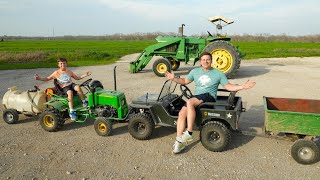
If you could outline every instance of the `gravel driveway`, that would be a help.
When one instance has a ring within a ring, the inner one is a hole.
[[[199,140],[199,132],[195,132],[195,139],[186,149],[183,153],[176,155],[172,154],[172,147],[175,137],[175,128],[157,127],[150,140],[142,141],[132,138],[128,132],[126,123],[119,123],[114,125],[113,135],[108,137],[98,136],[94,130],[92,120],[85,123],[74,123],[68,120],[62,130],[52,133],[44,131],[40,126],[36,117],[30,118],[21,115],[19,124],[9,125],[0,120],[0,179],[282,179],[319,179],[320,167],[320,162],[312,165],[300,165],[291,158],[289,149],[293,143],[289,141],[255,136],[247,136],[239,134],[233,134],[231,144],[226,151],[218,153],[211,152],[205,149]],[[240,121],[240,129],[260,133],[264,120],[262,96],[296,98],[319,99],[320,89],[320,57],[311,58],[288,58],[264,59],[243,61],[236,77],[229,82],[241,84],[248,80],[256,81],[257,85],[252,89],[241,91],[237,95],[242,97],[247,109],[242,115]],[[142,73],[130,74],[128,60],[133,60],[136,55],[130,55],[122,58],[118,63],[110,65],[70,68],[77,74],[82,74],[87,70],[92,71],[92,78],[101,81],[106,89],[113,89],[113,67],[117,65],[117,90],[125,92],[129,105],[133,98],[148,93],[158,93],[165,79],[155,76],[151,69],[151,62]],[[56,68],[46,69],[17,70],[6,70],[0,71],[0,94],[1,100],[8,87],[16,85],[21,90],[32,89],[35,84],[41,88],[52,87],[52,82],[45,83],[32,79],[35,73],[45,76],[50,75]],[[183,65],[176,73],[184,76],[194,67]],[[188,85],[193,90],[194,84]]]

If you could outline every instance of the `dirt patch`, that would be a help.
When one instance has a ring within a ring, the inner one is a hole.
[[[30,118],[21,115],[19,123],[14,125],[9,125],[0,120],[0,179],[318,179],[320,163],[307,166],[300,165],[292,159],[289,151],[293,142],[274,139],[241,135],[234,132],[231,144],[227,151],[219,153],[210,152],[204,148],[199,140],[199,132],[195,132],[195,139],[182,154],[175,155],[171,153],[175,137],[175,128],[157,127],[151,139],[146,141],[139,141],[132,138],[128,132],[126,123],[114,124],[113,136],[105,137],[98,136],[94,130],[92,121],[80,124],[68,120],[62,130],[52,133],[44,131],[40,126],[36,117]],[[320,85],[320,58],[278,58],[243,61],[236,77],[229,82],[241,84],[249,79],[257,82],[256,88],[239,92],[238,95],[242,97],[248,111],[243,113],[240,120],[241,129],[260,133],[264,120],[262,96],[296,98],[319,99]],[[76,74],[81,74],[88,70],[92,70],[92,78],[100,80],[106,89],[113,89],[113,68],[117,65],[117,89],[125,93],[129,104],[135,97],[148,93],[158,93],[165,79],[155,76],[151,69],[152,61],[142,73],[130,74],[128,62],[134,60],[137,55],[131,55],[122,58],[120,62],[111,65],[71,68]],[[15,85],[22,90],[32,89],[34,85],[38,85],[42,88],[51,87],[53,82],[45,83],[33,80],[33,75],[37,73],[43,76],[50,75],[56,68],[21,70],[8,70],[0,71],[0,93],[1,99],[7,88]],[[177,74],[185,76],[192,66],[182,65]],[[188,86],[193,89],[195,85]]]

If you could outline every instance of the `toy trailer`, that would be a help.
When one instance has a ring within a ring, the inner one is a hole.
[[[303,164],[312,164],[318,161],[320,156],[320,151],[318,146],[316,143],[316,137],[320,135],[320,100],[298,99],[281,98],[267,97],[263,97],[264,102],[265,116],[265,132],[282,133],[289,136],[293,136],[298,139],[293,143],[291,150],[291,155],[298,163]]]

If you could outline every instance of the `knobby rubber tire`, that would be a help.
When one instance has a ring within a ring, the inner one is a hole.
[[[113,125],[112,121],[104,117],[99,117],[95,120],[94,124],[94,128],[97,134],[101,136],[108,136],[112,134],[112,123]]]
[[[141,140],[145,140],[150,138],[155,127],[155,125],[150,115],[143,113],[137,113],[139,114],[135,114],[129,118],[128,129],[130,134],[136,139]]]
[[[63,118],[59,112],[59,111],[53,109],[51,110],[46,110],[40,114],[39,121],[40,124],[43,129],[50,132],[55,132],[57,131],[63,126],[64,122]]]
[[[203,146],[207,149],[214,152],[220,152],[225,150],[229,144],[231,140],[231,133],[229,129],[222,123],[217,121],[209,121],[211,122],[207,122],[202,128],[200,132],[200,139]]]

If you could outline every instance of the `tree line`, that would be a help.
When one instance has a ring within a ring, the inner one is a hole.
[[[128,34],[120,33],[102,35],[98,36],[88,35],[77,35],[51,36],[47,37],[43,36],[9,36],[5,35],[0,37],[0,42],[14,40],[154,40],[158,36],[179,36],[179,34],[171,32],[167,33],[161,32],[141,33],[140,32],[136,33],[132,33]],[[226,36],[231,38],[234,42],[320,42],[320,34],[313,35],[295,36],[291,36],[284,34],[280,35],[262,34],[252,35],[246,34],[241,35],[234,35]],[[199,35],[191,35],[188,37],[207,37],[207,34],[204,33]]]

